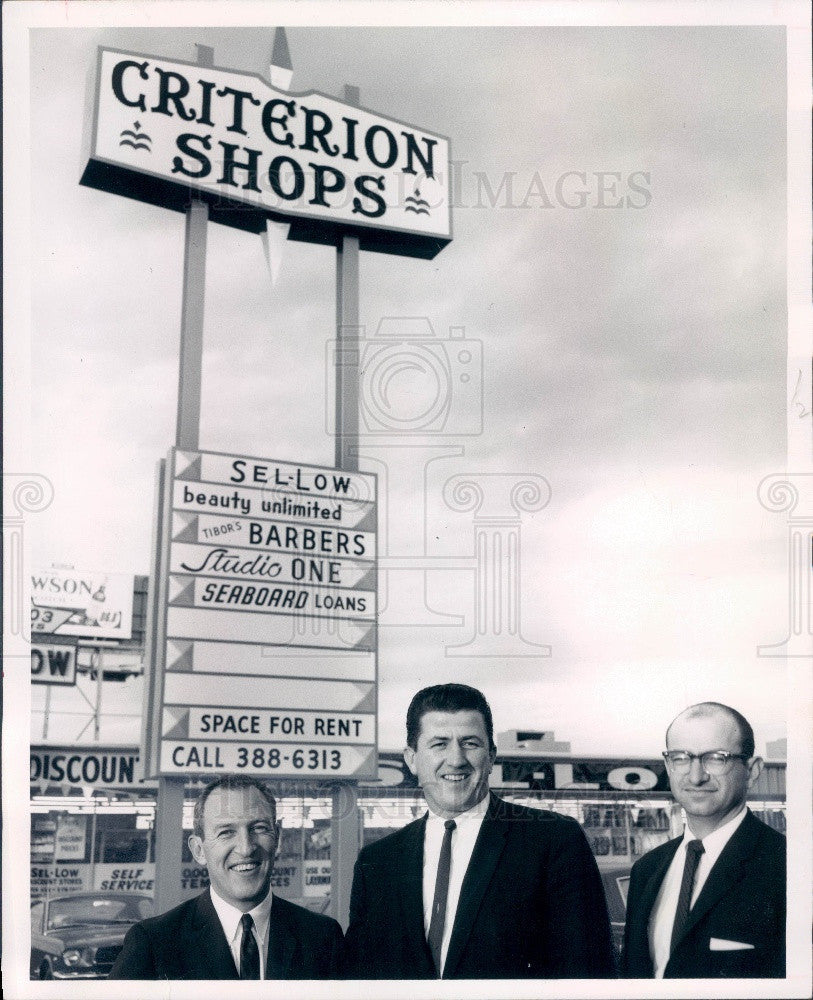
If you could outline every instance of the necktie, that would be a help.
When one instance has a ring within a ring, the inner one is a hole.
[[[453,820],[447,820],[444,825],[445,831],[440,852],[428,939],[429,946],[439,978],[441,977],[441,948],[444,930],[451,863],[451,854],[452,836],[457,824]]]
[[[260,965],[259,952],[256,939],[253,932],[254,922],[250,914],[244,913],[241,919],[242,933],[240,952],[240,979],[260,980]]]
[[[689,917],[691,901],[695,877],[700,858],[704,851],[702,841],[696,839],[688,842],[686,849],[686,856],[682,880],[675,915],[671,939],[670,954],[674,951],[676,946],[684,936]]]

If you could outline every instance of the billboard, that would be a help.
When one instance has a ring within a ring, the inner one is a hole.
[[[133,599],[135,580],[134,575],[78,571],[73,569],[49,569],[31,573],[31,623],[32,637],[36,640],[38,635],[70,636],[88,639],[114,639],[129,640],[132,636]]]
[[[275,89],[258,75],[111,49],[99,48],[92,135],[81,184],[181,211],[188,207],[192,195],[209,203],[212,220],[260,233],[267,218],[295,222],[289,237],[322,243],[334,242],[340,232],[360,235],[361,248],[431,258],[451,240],[449,139],[317,92],[294,94]]]

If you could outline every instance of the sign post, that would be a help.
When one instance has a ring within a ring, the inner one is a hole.
[[[159,613],[149,760],[160,776],[247,773],[271,778],[330,779],[373,777],[376,771],[376,479],[373,475],[259,458],[173,449],[168,457],[163,557],[158,595]]]
[[[336,305],[337,327],[336,356],[336,434],[335,463],[338,468],[354,471],[358,469],[359,427],[359,237],[344,234],[337,249]],[[346,928],[349,917],[349,906],[355,860],[361,847],[357,783],[333,786],[331,812],[331,885],[330,914]],[[360,88],[345,84],[344,97],[348,104],[359,106]]]

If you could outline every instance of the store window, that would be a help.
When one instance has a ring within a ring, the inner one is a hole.
[[[92,840],[91,842],[92,818],[89,814],[65,810],[53,810],[46,813],[32,814],[31,819],[31,863],[50,864],[62,862],[82,863],[91,861]]]
[[[102,863],[135,864],[153,861],[154,839],[152,829],[138,829],[138,815],[131,813],[106,815],[102,814],[97,817],[94,860]]]

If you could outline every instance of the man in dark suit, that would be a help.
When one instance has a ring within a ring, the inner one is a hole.
[[[348,978],[416,979],[539,978],[588,978],[613,976],[614,968],[606,904],[597,867],[584,834],[574,819],[509,803],[489,794],[488,779],[496,754],[490,708],[480,692],[465,685],[449,684],[424,689],[415,696],[408,710],[405,761],[422,786],[429,809],[428,815],[362,850],[356,863],[347,936]]]
[[[197,799],[189,845],[195,860],[209,869],[210,889],[162,915],[141,921],[130,929],[109,977],[113,979],[166,980],[199,979],[337,979],[342,963],[343,939],[338,923],[271,894],[270,883],[280,833],[275,801],[266,785],[250,777],[226,777],[210,783]]]
[[[739,711],[717,703],[701,703],[684,710],[667,729],[665,757],[672,793],[685,812],[686,824],[683,836],[658,847],[641,858],[633,868],[629,885],[622,976],[641,978],[785,977],[786,838],[756,818],[746,807],[746,795],[761,771],[762,760],[754,755],[754,731]]]

